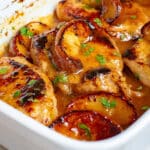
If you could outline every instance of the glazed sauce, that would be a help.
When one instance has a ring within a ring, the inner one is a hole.
[[[125,65],[124,70],[124,75],[126,78],[128,83],[132,90],[137,91],[137,94],[133,96],[132,95],[131,101],[134,106],[135,106],[138,116],[142,115],[143,114],[145,110],[142,110],[142,107],[145,106],[150,106],[150,88],[147,87],[142,84],[129,70]],[[65,84],[63,85],[61,84],[55,87],[54,85],[55,94],[58,101],[58,105],[59,115],[60,115],[64,114],[66,107],[71,101],[74,97],[79,96],[80,96],[80,94],[76,95],[76,93],[67,94],[63,92],[62,91],[61,89],[65,88],[69,88]],[[95,57],[98,53],[98,50],[100,50],[96,47],[102,46],[97,44],[97,40],[92,43],[90,40],[89,45],[91,45],[95,50],[95,51],[92,55],[92,57],[87,58],[80,54],[79,55],[78,59],[81,59],[84,66],[85,71],[92,69],[93,65],[94,67],[99,65],[99,63],[95,61]],[[59,22],[56,18],[54,13],[53,15],[49,15],[41,18],[40,17],[38,21],[43,23],[49,26],[51,29],[57,26]],[[122,55],[127,49],[131,48],[136,41],[122,42],[120,40],[116,39],[114,39]],[[74,83],[79,83],[81,80],[80,76],[81,77],[83,74],[81,69],[81,72],[79,72],[75,74],[70,74],[69,77],[69,82]],[[141,6],[147,16],[150,20],[150,14],[149,7],[145,6]],[[105,48],[103,52],[104,54],[107,49],[107,46],[105,51]],[[100,43],[105,45],[105,41],[104,43],[101,41],[102,42]],[[55,71],[56,74],[59,72]],[[76,49],[76,47],[72,47],[75,49]],[[69,55],[69,51],[65,53],[68,53]],[[75,55],[77,54],[73,54],[73,56]],[[64,43],[66,42],[64,41],[63,41]],[[52,69],[53,71],[55,70],[53,69]],[[113,48],[112,51],[114,50]],[[94,48],[93,46],[94,44]]]
[[[136,109],[138,116],[142,115],[145,111],[146,110],[142,110],[142,107],[145,106],[150,106],[150,88],[149,88],[145,86],[138,80],[136,78],[129,70],[125,65],[124,74],[127,80],[127,82],[131,87],[131,89],[137,91],[142,96],[133,96],[132,98],[132,102]],[[64,95],[58,88],[56,91],[56,96],[59,101],[58,100],[58,105],[59,113],[62,114],[65,112],[66,107],[70,102],[73,97],[75,97],[75,95],[70,95],[72,96]],[[53,28],[55,26],[58,24],[58,20],[56,19],[55,15],[48,15],[48,16],[41,18],[40,17],[40,21],[48,25]],[[115,39],[113,40],[116,40],[117,45],[119,49],[122,54],[128,49],[132,47],[135,42],[135,41],[122,42],[122,41]],[[141,7],[144,11],[144,12],[149,18],[150,20],[150,15],[149,6],[141,6]],[[71,80],[76,80],[72,82],[78,82],[79,78],[77,76],[71,75],[70,74],[70,78],[74,78]],[[86,63],[90,62],[86,60],[85,60]],[[92,62],[91,60],[90,63]]]

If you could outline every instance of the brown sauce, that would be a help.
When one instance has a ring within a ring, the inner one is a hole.
[[[132,87],[133,90],[137,90],[138,92],[138,88],[142,87],[142,90],[139,90],[142,96],[141,97],[133,96],[132,98],[132,102],[134,105],[138,114],[139,117],[141,115],[146,111],[141,109],[143,108],[141,107],[146,106],[150,106],[150,88],[149,88],[145,86],[138,80],[135,77],[129,70],[126,66],[124,70],[124,75],[125,75],[127,79],[127,83],[129,83]],[[71,97],[64,95],[58,88],[56,91],[56,96],[59,101],[58,100],[58,105],[59,113],[62,114],[64,113],[66,107],[70,102],[73,97],[75,97],[72,95]],[[118,47],[122,54],[128,49],[132,47],[135,42],[136,41],[121,42],[123,41],[117,40],[115,38]],[[40,21],[44,23],[49,25],[49,26],[53,28],[57,23],[58,25],[58,21],[55,17],[55,15],[48,15],[48,16],[40,18]],[[149,6],[141,6],[145,13],[149,18],[150,20],[150,15]]]

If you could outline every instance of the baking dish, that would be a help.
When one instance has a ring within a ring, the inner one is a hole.
[[[98,142],[82,142],[73,140],[69,138],[63,136],[47,128],[28,117],[4,103],[0,101],[0,134],[1,132],[0,140],[0,144],[4,145],[9,149],[15,150],[20,149],[50,149],[58,150],[60,149],[71,150],[75,149],[76,150],[84,149],[89,150],[91,149],[96,150],[100,149],[105,150],[117,150],[122,149],[127,150],[142,149],[146,150],[150,149],[149,139],[150,137],[150,131],[149,127],[150,123],[150,111],[148,111],[138,120],[135,123],[122,133],[110,139]],[[31,0],[27,0],[22,3],[17,2],[17,1],[12,4],[10,0],[1,3],[1,20],[2,24],[1,25],[1,29],[3,26],[2,36],[5,32],[5,30],[9,30],[10,32],[1,38],[1,49],[3,50],[5,46],[13,34],[14,30],[12,32],[11,27],[15,25],[16,29],[25,24],[31,20],[37,19],[38,17],[43,16],[53,11],[53,9],[58,1],[47,0],[47,1],[42,0],[38,1]],[[11,23],[9,22],[10,14],[12,15],[15,10],[11,10],[13,9],[20,10],[25,12],[23,16],[19,18],[15,18],[15,21]]]

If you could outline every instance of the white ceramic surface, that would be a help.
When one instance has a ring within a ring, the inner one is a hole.
[[[73,140],[57,133],[55,131],[51,130],[30,118],[21,113],[10,106],[0,101],[0,145],[3,145],[10,150],[70,150],[150,150],[150,111],[148,111],[139,119],[131,126],[126,130],[120,134],[112,138],[106,140],[95,142],[84,142]],[[5,33],[0,33],[0,47],[3,52],[3,43],[7,43],[15,31],[11,30],[11,27],[15,25],[19,28],[21,26],[33,19],[36,20],[40,16],[50,13],[56,5],[57,1],[51,0],[24,0],[23,4],[18,3],[17,0],[14,4],[10,3],[14,0],[0,0],[0,29],[7,30],[9,29],[9,34],[6,36],[2,35]],[[12,16],[15,9],[20,10],[26,12],[25,15],[18,19],[14,22],[10,24],[8,20],[10,16]],[[33,6],[29,8],[25,8],[28,5],[33,2],[35,2]]]

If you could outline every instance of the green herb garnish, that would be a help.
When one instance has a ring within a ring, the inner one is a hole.
[[[58,30],[59,29],[65,25],[65,22],[60,22],[57,26]]]
[[[94,49],[95,48],[91,47],[86,51],[84,53],[85,56],[89,56],[94,50]]]
[[[81,48],[86,48],[88,45],[85,43],[81,43]]]
[[[97,4],[98,3],[101,3],[101,0],[95,0]]]
[[[32,86],[38,81],[33,79],[29,81],[27,85]]]
[[[107,98],[103,97],[99,99],[101,100],[100,101],[103,106],[107,108],[112,108],[116,107],[116,101],[115,100],[110,102]]]
[[[8,72],[8,68],[6,67],[1,67],[0,70],[0,75],[3,75],[7,73]]]
[[[99,18],[95,18],[94,21],[97,25],[101,27],[102,26],[102,22]]]
[[[138,80],[140,79],[140,75],[138,73],[134,73],[134,77]]]
[[[141,36],[138,40],[139,42],[143,40],[143,38]]]
[[[143,111],[150,109],[150,106],[144,106],[140,109],[143,110],[145,110]]]
[[[141,91],[143,88],[143,86],[139,86],[138,88],[137,86],[137,91]]]
[[[114,56],[121,57],[121,54],[120,53],[115,51],[113,54]]]
[[[84,130],[86,135],[89,137],[91,137],[91,133],[90,129],[87,125],[83,123],[79,123],[78,126],[79,128]]]
[[[82,7],[85,9],[92,9],[92,7],[90,5],[86,4]]]
[[[126,36],[125,34],[121,34],[120,37],[120,38],[122,41],[125,40]]]
[[[104,65],[106,62],[106,58],[102,55],[98,55],[97,54],[96,59],[101,65]]]
[[[52,63],[52,67],[55,69],[57,69],[57,65],[53,62]]]
[[[54,79],[53,82],[54,84],[63,83],[67,83],[68,81],[68,76],[65,74],[59,74],[61,75],[57,75]]]
[[[21,35],[28,36],[28,37],[32,37],[34,35],[33,32],[29,31],[30,30],[26,27],[22,27],[20,30]]]
[[[86,51],[84,53],[85,56],[89,56],[95,49],[92,47],[91,47],[86,43],[81,43],[81,47],[82,49],[86,49]]]
[[[37,99],[33,99],[33,101],[32,102],[36,103],[40,101]]]
[[[136,19],[138,17],[135,15],[130,16],[131,19]]]
[[[33,98],[27,100],[34,103],[40,102],[39,101],[39,100],[35,98],[36,99],[31,99]]]
[[[18,90],[14,92],[13,97],[16,98],[20,96],[21,94],[21,90]]]
[[[15,28],[16,27],[12,26],[12,30],[15,30]]]

